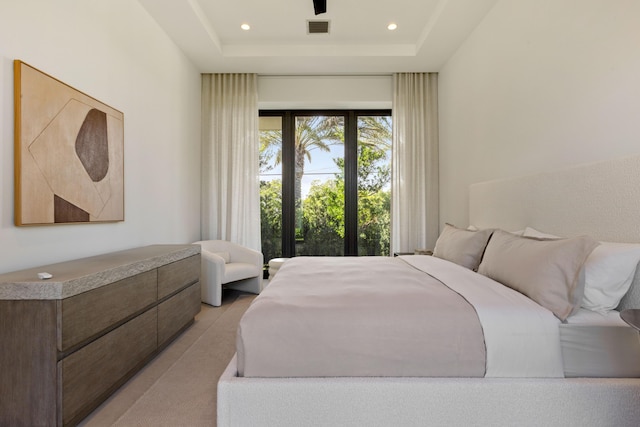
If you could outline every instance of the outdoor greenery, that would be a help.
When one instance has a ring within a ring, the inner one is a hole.
[[[260,185],[261,223],[262,251],[264,256],[265,264],[269,259],[277,258],[282,256],[281,240],[282,232],[282,180],[262,181],[261,179]]]
[[[330,151],[330,145],[344,144],[343,118],[339,116],[310,116],[297,118],[295,137],[295,191],[298,216],[296,220],[296,255],[344,255],[345,219],[344,205],[345,201],[344,158],[332,159],[340,171],[326,181],[314,180],[306,197],[302,201],[301,188],[305,159],[312,160],[312,150]],[[358,121],[357,171],[358,179],[358,255],[389,255],[390,241],[390,158],[391,125],[389,116],[362,116]],[[282,179],[260,181],[262,233],[262,249],[266,260],[281,256],[282,219]],[[260,132],[260,164],[261,174],[271,171],[282,161],[282,135],[280,130],[269,130]]]

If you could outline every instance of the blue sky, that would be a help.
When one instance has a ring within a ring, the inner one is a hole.
[[[311,162],[305,158],[305,172],[302,183],[302,197],[305,198],[309,191],[312,182],[315,180],[325,181],[334,177],[334,174],[340,172],[333,159],[344,157],[344,144],[335,144],[330,147],[331,152],[325,152],[315,148],[311,152]],[[261,180],[266,180],[281,179],[282,169],[280,163],[265,175],[261,175]]]

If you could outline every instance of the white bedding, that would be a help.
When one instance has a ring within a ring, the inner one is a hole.
[[[482,325],[487,353],[487,364],[485,377],[564,377],[558,326],[560,322],[549,310],[542,307],[525,296],[493,280],[444,260],[429,256],[412,255],[401,257],[404,261],[436,278],[461,295],[474,306]]]
[[[637,332],[626,324],[620,317],[618,312],[614,310],[604,313],[600,313],[585,309],[581,309],[569,318],[559,328],[565,376],[570,378],[581,377],[620,377],[625,378],[640,377],[640,338]]]
[[[629,326],[620,318],[620,314],[617,310],[612,310],[604,313],[596,312],[588,309],[580,308],[577,312],[573,314],[566,319],[565,324],[582,325],[587,325],[594,326],[598,325],[603,326],[621,326],[625,327]]]

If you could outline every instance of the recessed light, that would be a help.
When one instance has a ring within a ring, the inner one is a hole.
[[[249,24],[244,23],[244,24],[241,25],[241,29],[247,31],[251,29],[249,28],[251,28]]]
[[[393,23],[391,23],[387,26],[388,30],[394,31],[393,30],[397,29],[397,24]]]

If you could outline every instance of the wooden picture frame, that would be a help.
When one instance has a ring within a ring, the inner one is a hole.
[[[54,224],[87,223],[124,221],[124,114],[19,60],[14,60],[15,145],[15,226]]]

